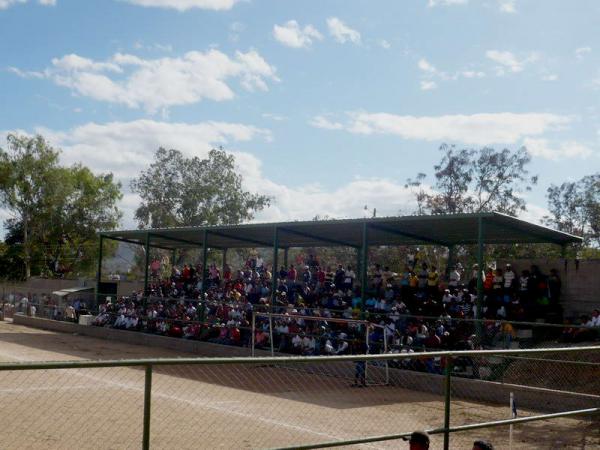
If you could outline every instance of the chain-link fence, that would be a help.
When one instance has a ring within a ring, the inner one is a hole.
[[[440,352],[417,354],[270,358],[193,358],[109,361],[78,361],[43,363],[0,363],[0,413],[3,418],[0,448],[162,448],[319,448],[342,444],[365,448],[398,448],[398,438],[415,430],[429,430],[433,448],[471,448],[474,439],[488,439],[500,448],[570,448],[595,448],[600,446],[600,381],[600,347],[576,347],[567,349]],[[489,375],[476,380],[459,376],[465,365]],[[407,365],[438,366],[439,372],[406,370]]]

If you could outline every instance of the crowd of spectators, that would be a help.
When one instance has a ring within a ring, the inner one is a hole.
[[[443,271],[425,262],[411,261],[400,272],[393,272],[389,267],[376,264],[368,269],[366,296],[364,305],[356,272],[352,266],[322,266],[316,256],[310,255],[299,265],[280,266],[277,272],[276,293],[272,295],[273,271],[258,257],[248,260],[242,269],[234,271],[226,264],[222,270],[212,263],[206,270],[203,290],[202,266],[172,267],[171,277],[159,280],[159,264],[151,264],[153,275],[148,292],[140,292],[102,305],[93,324],[231,345],[273,348],[277,351],[303,355],[395,352],[412,352],[427,349],[473,349],[487,347],[509,347],[517,332],[508,321],[531,321],[551,315],[560,316],[561,281],[556,269],[545,275],[535,266],[518,273],[512,266],[480,268],[475,264],[468,270],[458,264]],[[585,334],[575,327],[572,334],[563,333],[562,339],[574,341],[593,338],[600,326],[596,310]],[[484,295],[481,304],[483,321],[478,334],[473,319],[477,314],[477,277],[481,270]],[[256,317],[253,337],[252,318],[254,312]],[[274,313],[270,318],[260,313]]]

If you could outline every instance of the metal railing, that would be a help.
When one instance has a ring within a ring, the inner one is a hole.
[[[426,427],[430,435],[443,435],[443,449],[450,448],[451,435],[465,431],[517,425],[526,423],[584,416],[589,418],[600,412],[600,394],[594,386],[589,390],[576,385],[572,391],[514,385],[508,387],[522,390],[524,398],[531,392],[539,396],[542,392],[547,399],[556,396],[555,408],[567,408],[574,402],[582,407],[554,412],[532,410],[529,416],[504,420],[497,417],[491,420],[456,425],[452,423],[452,398],[473,398],[472,392],[479,390],[485,393],[501,386],[493,383],[481,386],[475,383],[490,383],[477,380],[458,379],[453,383],[453,365],[462,359],[513,358],[517,365],[525,359],[527,363],[535,362],[556,365],[575,363],[579,374],[584,361],[596,375],[600,362],[600,346],[563,348],[503,350],[461,351],[440,351],[421,354],[359,355],[320,357],[284,357],[170,358],[92,361],[12,362],[0,363],[0,410],[7,399],[2,376],[8,373],[19,373],[38,370],[51,371],[108,368],[144,368],[142,431],[141,444],[143,449],[150,449],[153,406],[153,389],[156,383],[165,383],[165,374],[161,373],[161,381],[153,381],[153,374],[158,370],[170,370],[167,376],[181,376],[184,371],[173,371],[177,367],[190,369],[184,375],[192,379],[205,376],[188,368],[199,367],[210,372],[210,381],[217,384],[223,381],[223,368],[227,366],[236,368],[229,387],[257,392],[256,386],[246,386],[246,381],[254,376],[252,371],[259,367],[272,375],[258,391],[266,393],[278,392],[275,383],[284,383],[290,377],[312,378],[318,389],[326,388],[331,389],[332,378],[349,378],[355,372],[355,381],[361,382],[360,366],[362,362],[382,363],[392,360],[440,358],[445,364],[444,374],[435,376],[427,374],[426,387],[415,378],[403,378],[406,371],[398,370],[395,378],[391,377],[391,385],[380,389],[393,389],[399,379],[405,385],[401,388],[415,391],[432,388],[443,395],[443,425],[438,427]],[[309,449],[362,444],[398,439],[409,436],[414,429],[407,429],[400,432],[381,434],[365,433],[360,436],[339,438],[318,442],[300,443],[287,447],[279,445],[267,445],[279,448]],[[27,393],[36,389],[29,382],[21,391],[24,398],[18,400],[22,415],[27,413]],[[248,411],[233,408],[231,413],[240,417],[251,417],[254,413],[252,407],[254,397],[248,401]],[[159,401],[165,398],[184,403],[187,399],[174,396],[171,389],[166,393],[159,393]],[[361,400],[366,400],[377,391],[361,390]],[[248,445],[263,447],[271,442],[258,439]],[[119,388],[132,389],[129,383],[115,383]],[[227,409],[220,407],[215,409],[219,414],[224,413],[227,422]],[[489,404],[492,400],[481,397],[476,401]],[[306,389],[300,384],[289,383],[299,390]],[[111,405],[117,408],[119,399],[111,399]],[[0,446],[6,448],[10,446],[0,438]],[[172,439],[177,438],[178,432],[174,430]],[[68,379],[70,372],[61,374]],[[94,380],[101,381],[101,377],[94,376]],[[64,417],[60,420],[69,421],[69,417]],[[171,417],[163,414],[160,419]],[[101,446],[101,442],[95,442],[95,446]],[[412,379],[416,384],[408,384]]]

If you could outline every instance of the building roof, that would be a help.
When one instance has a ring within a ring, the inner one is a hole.
[[[274,230],[278,229],[278,248],[340,246],[361,247],[363,242],[363,227],[367,229],[368,245],[438,245],[477,244],[479,219],[483,224],[483,240],[486,244],[551,243],[559,245],[581,242],[582,238],[496,212],[482,213],[402,216],[365,219],[355,219],[269,223],[257,223],[238,225],[188,227],[102,232],[103,236],[128,242],[145,245],[147,235],[151,246],[167,249],[196,248],[203,246],[205,230],[207,234],[207,246],[213,248],[274,247]]]

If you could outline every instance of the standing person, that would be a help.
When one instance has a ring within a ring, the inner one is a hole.
[[[343,289],[344,285],[345,275],[345,271],[342,266],[343,265],[339,264],[334,277],[334,282],[336,289],[340,290]]]
[[[431,298],[437,298],[438,290],[438,286],[440,279],[439,274],[436,267],[432,265],[431,269],[427,273],[427,287],[428,293]]]
[[[356,360],[355,363],[355,375],[353,387],[366,387],[366,364],[367,364],[365,360]],[[353,344],[354,349],[353,353],[360,354],[368,354],[368,347],[366,343],[367,342],[357,341]]]
[[[416,431],[411,434],[409,438],[402,438],[409,441],[409,450],[428,450],[430,445],[430,440],[429,436],[426,432],[422,431]]]
[[[494,448],[492,444],[488,441],[480,440],[476,440],[473,445],[472,450],[494,450]]]
[[[353,286],[354,280],[356,277],[356,275],[351,266],[348,266],[345,272],[344,285],[344,290],[351,290]]]

